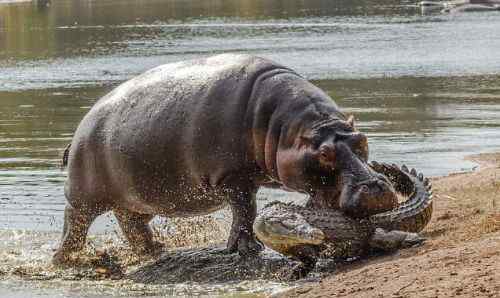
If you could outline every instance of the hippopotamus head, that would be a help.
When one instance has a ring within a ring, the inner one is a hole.
[[[287,141],[280,142],[277,154],[277,167],[279,179],[286,187],[304,192],[311,195],[311,202],[319,207],[327,208],[340,209],[354,217],[364,217],[373,214],[394,209],[397,205],[397,195],[389,180],[383,175],[376,172],[368,164],[368,141],[366,136],[355,129],[353,116],[345,120],[328,118],[297,129],[295,134]]]

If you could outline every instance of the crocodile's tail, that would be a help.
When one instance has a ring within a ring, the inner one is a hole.
[[[411,232],[419,232],[427,225],[430,220],[432,215],[433,205],[431,185],[430,181],[421,174],[418,173],[414,168],[410,172],[407,167],[403,165],[400,170],[397,165],[390,165],[383,163],[372,162],[370,165],[374,170],[387,176],[392,182],[397,191],[404,195],[409,196],[408,200],[400,204],[396,209],[374,215],[369,218],[370,222],[374,224],[374,226],[382,228],[386,230],[397,230]]]
[[[70,151],[71,143],[67,145],[65,149],[62,157],[62,161],[61,168],[63,168],[67,166],[68,162],[69,155]]]

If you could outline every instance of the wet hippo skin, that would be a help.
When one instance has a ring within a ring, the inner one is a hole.
[[[368,146],[366,137],[355,129],[353,119],[345,116],[327,94],[290,69],[266,59],[252,56],[225,54],[202,59],[162,65],[124,83],[99,100],[81,121],[65,154],[64,162],[68,167],[68,178],[64,187],[67,201],[62,242],[54,257],[54,263],[65,263],[70,253],[82,250],[89,226],[98,215],[113,210],[121,228],[134,250],[141,254],[159,252],[161,245],[153,241],[148,222],[156,215],[169,217],[207,214],[229,205],[234,216],[226,252],[238,252],[243,255],[255,254],[262,247],[255,239],[252,227],[256,214],[255,194],[260,186],[281,187],[309,194],[318,208],[340,209],[356,217],[392,209],[398,201],[388,180],[367,167]]]

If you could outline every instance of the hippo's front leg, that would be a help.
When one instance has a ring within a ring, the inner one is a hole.
[[[257,241],[253,229],[253,225],[256,215],[256,189],[246,184],[239,184],[239,185],[230,189],[229,194],[229,201],[233,217],[231,229],[227,245],[227,252],[232,253],[238,251],[240,255],[245,256],[250,255],[254,255],[263,250],[263,246]]]

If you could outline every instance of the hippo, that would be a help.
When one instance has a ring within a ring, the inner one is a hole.
[[[89,227],[96,217],[112,210],[132,249],[139,254],[157,255],[164,247],[154,240],[148,223],[156,215],[167,217],[184,217],[208,214],[229,205],[233,217],[226,252],[248,256],[257,255],[263,246],[254,238],[253,225],[256,214],[256,192],[261,187],[278,187],[310,195],[317,208],[335,208],[357,218],[393,209],[397,203],[396,193],[386,177],[368,167],[368,141],[364,134],[356,130],[353,117],[347,117],[327,94],[291,69],[264,58],[245,55],[223,54],[208,58],[161,65],[123,83],[95,103],[78,126],[63,158],[63,165],[69,168],[64,190],[66,199],[62,241],[53,258],[55,264],[69,263],[70,256],[83,248]]]

